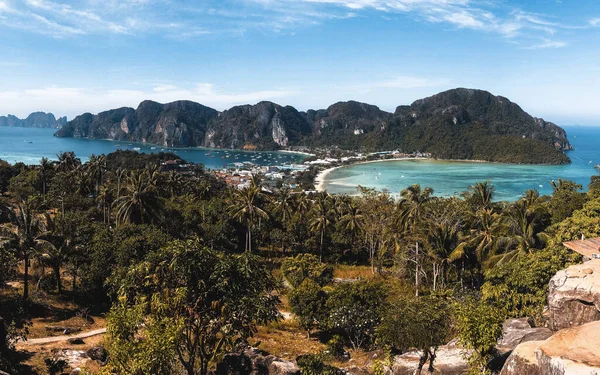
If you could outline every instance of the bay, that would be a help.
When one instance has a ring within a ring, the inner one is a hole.
[[[357,164],[334,170],[325,177],[322,187],[331,193],[358,194],[357,185],[376,189],[380,191],[386,190],[396,196],[404,189],[413,184],[419,184],[423,187],[432,187],[436,196],[456,196],[478,181],[490,180],[495,187],[495,200],[513,201],[519,199],[527,189],[536,189],[542,194],[552,194],[551,181],[560,178],[574,181],[586,188],[591,176],[599,173],[593,166],[600,163],[600,127],[565,126],[569,140],[576,150],[567,152],[573,163],[566,165],[545,166],[541,165],[520,165],[493,163],[459,162],[424,160],[391,161]]]
[[[139,152],[147,153],[172,152],[187,161],[204,164],[208,169],[219,169],[230,163],[239,162],[252,162],[259,165],[280,165],[300,162],[306,156],[298,153],[274,152],[259,152],[235,150],[211,149],[195,147],[191,148],[166,148],[162,146],[118,141],[69,138],[58,138],[53,136],[55,129],[22,128],[16,127],[0,127],[0,158],[10,163],[22,162],[26,164],[37,164],[43,156],[51,160],[57,160],[57,154],[64,151],[73,151],[83,162],[87,161],[92,154],[98,155],[111,153],[117,150],[131,150],[139,148]]]

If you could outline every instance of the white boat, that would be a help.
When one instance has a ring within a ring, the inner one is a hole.
[[[139,151],[142,149],[139,147],[134,147],[133,150],[135,151]]]

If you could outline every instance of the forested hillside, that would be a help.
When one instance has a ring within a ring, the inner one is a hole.
[[[222,112],[191,102],[183,101],[166,104],[144,101],[137,109],[123,108],[107,111],[94,116],[88,113],[77,117],[55,134],[60,137],[83,137],[122,140],[159,144],[170,147],[201,146],[217,148],[269,150],[299,146],[314,148],[338,148],[347,150],[366,151],[399,150],[406,153],[418,152],[431,153],[435,158],[480,160],[515,163],[561,164],[571,160],[562,152],[571,148],[565,131],[557,125],[531,116],[509,100],[481,90],[454,89],[415,102],[409,106],[399,106],[394,113],[388,113],[372,105],[351,101],[337,103],[326,109],[301,112],[290,106],[282,106],[269,102],[234,107]]]
[[[581,258],[561,245],[563,241],[600,235],[600,179],[594,175],[586,194],[578,184],[563,180],[553,181],[554,195],[541,197],[536,190],[526,191],[517,202],[494,202],[494,188],[486,181],[472,186],[459,198],[435,198],[428,187],[416,185],[404,188],[398,201],[386,194],[362,188],[358,197],[284,189],[263,190],[260,176],[253,176],[251,186],[234,190],[198,166],[166,171],[164,162],[176,157],[170,154],[141,155],[133,152],[118,152],[82,163],[73,153],[62,153],[56,163],[43,159],[38,166],[0,164],[0,369],[13,374],[56,374],[75,363],[70,356],[63,364],[56,355],[77,347],[93,350],[85,371],[94,374],[206,374],[220,366],[234,366],[236,357],[224,355],[244,349],[244,344],[257,346],[291,362],[277,362],[293,370],[298,365],[305,374],[337,374],[335,367],[361,366],[361,374],[375,374],[390,363],[389,355],[413,349],[420,367],[436,368],[443,357],[436,359],[436,351],[455,337],[466,352],[472,373],[484,374],[494,370],[499,358],[496,348],[505,318],[526,317],[543,327],[549,280],[557,271]],[[75,343],[35,344],[35,339],[106,327],[108,331]],[[16,342],[20,337],[29,337],[30,343]]]

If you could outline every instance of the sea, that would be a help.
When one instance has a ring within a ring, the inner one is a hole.
[[[37,164],[43,156],[51,160],[57,160],[57,156],[60,152],[73,151],[84,163],[92,155],[108,154],[117,150],[133,150],[144,153],[172,152],[184,160],[198,164],[202,164],[208,169],[220,169],[229,164],[237,162],[251,162],[258,165],[283,165],[301,162],[307,156],[299,153],[279,152],[259,152],[236,150],[213,149],[196,147],[190,148],[172,148],[147,144],[116,141],[53,137],[56,129],[23,128],[15,127],[0,127],[0,158],[10,163],[22,162],[26,164]]]
[[[517,201],[527,189],[537,189],[542,194],[552,194],[550,182],[559,178],[575,181],[586,188],[591,176],[599,174],[600,170],[594,168],[600,164],[600,127],[563,126],[567,132],[569,140],[575,149],[567,152],[573,163],[566,165],[549,166],[539,165],[517,165],[496,163],[458,162],[426,160],[391,161],[352,165],[336,169],[326,176],[323,186],[329,193],[358,194],[358,185],[397,195],[405,188],[413,184],[433,188],[436,196],[449,196],[458,195],[476,182],[490,180],[495,188],[495,200]],[[164,151],[172,152],[188,161],[202,164],[211,169],[219,169],[231,163],[248,161],[260,165],[283,165],[301,162],[305,155],[285,152],[260,152],[199,148],[168,148],[153,145],[116,141],[53,137],[54,129],[0,127],[0,159],[13,163],[37,164],[43,156],[55,161],[61,151],[72,151],[85,162],[92,155],[108,154],[117,150],[134,150],[146,153],[154,153]]]
[[[537,165],[519,165],[495,163],[437,161],[427,160],[387,161],[352,165],[335,169],[325,177],[322,187],[331,193],[358,194],[358,185],[388,192],[395,196],[408,186],[415,184],[433,188],[435,195],[445,197],[458,195],[476,182],[490,180],[495,189],[495,201],[516,201],[529,189],[536,189],[542,194],[552,194],[551,181],[561,178],[574,181],[582,185],[585,191],[592,175],[598,175],[600,171],[594,167],[600,164],[600,127],[563,126],[574,149],[566,154],[572,159],[572,164],[551,166]]]

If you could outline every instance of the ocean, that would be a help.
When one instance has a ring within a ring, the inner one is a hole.
[[[500,201],[504,200],[513,201],[519,199],[527,189],[536,189],[542,194],[552,194],[551,181],[560,178],[574,181],[586,188],[591,176],[600,173],[593,167],[600,162],[600,127],[565,126],[569,140],[575,149],[567,153],[573,163],[566,165],[551,166],[535,165],[517,165],[494,163],[458,162],[423,160],[392,161],[358,164],[336,169],[327,175],[322,186],[330,193],[343,193],[353,195],[358,194],[357,185],[376,189],[380,191],[386,190],[395,196],[411,184],[419,184],[423,187],[432,187],[436,196],[451,196],[458,195],[476,182],[490,180],[495,187],[495,200]]]
[[[201,148],[167,148],[160,146],[117,141],[81,139],[73,138],[57,138],[53,136],[55,129],[47,129],[8,127],[0,127],[0,158],[10,163],[21,162],[28,164],[37,164],[43,156],[52,160],[57,160],[57,154],[64,151],[73,151],[83,162],[87,161],[92,154],[98,155],[111,153],[117,150],[131,150],[139,148],[139,152],[149,153],[166,152],[172,152],[187,161],[204,164],[209,169],[219,169],[230,163],[248,161],[260,165],[280,165],[300,162],[305,156],[296,153],[276,152],[258,152],[234,150],[224,150]]]

